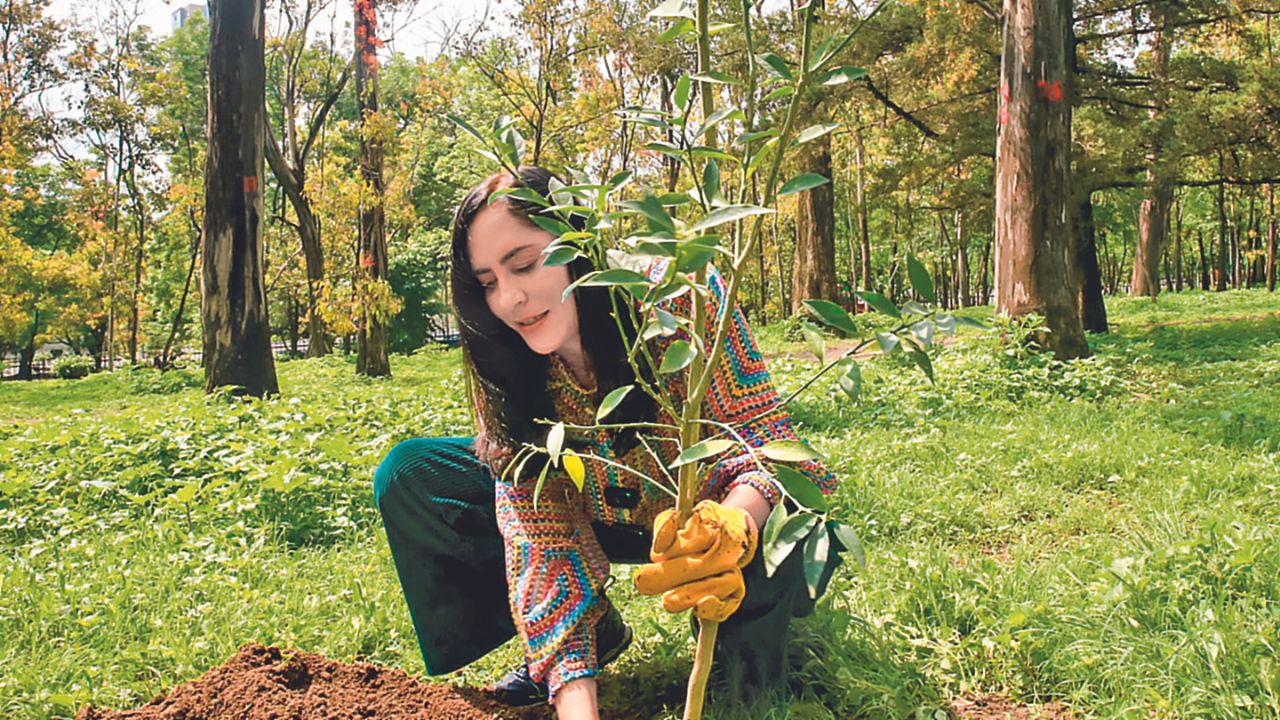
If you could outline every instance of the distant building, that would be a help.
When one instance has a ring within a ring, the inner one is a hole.
[[[209,16],[207,3],[193,3],[179,8],[172,13],[172,29],[176,31],[192,18],[198,15],[207,19]]]

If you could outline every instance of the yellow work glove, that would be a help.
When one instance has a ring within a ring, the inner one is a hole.
[[[650,555],[652,563],[641,566],[633,578],[639,593],[650,595],[663,594],[663,605],[668,612],[677,613],[693,608],[698,618],[705,620],[724,621],[741,605],[745,592],[741,570],[751,561],[756,549],[757,539],[744,510],[724,506],[706,499],[697,505],[683,527],[677,527],[675,510],[664,511],[655,519],[653,542]]]

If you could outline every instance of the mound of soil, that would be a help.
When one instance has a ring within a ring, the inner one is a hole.
[[[369,718],[392,720],[542,720],[553,716],[547,706],[517,712],[491,701],[479,690],[418,682],[401,670],[361,663],[347,664],[336,662],[315,654],[248,644],[226,663],[211,670],[197,680],[183,684],[142,707],[133,710],[107,711],[85,706],[77,715],[77,720],[349,720]]]
[[[989,694],[958,697],[952,701],[951,709],[962,720],[1073,720],[1074,716],[1066,706],[1059,703],[1053,703],[1037,706],[1022,704],[1000,695]]]

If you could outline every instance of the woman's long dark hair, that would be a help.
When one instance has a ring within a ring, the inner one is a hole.
[[[451,289],[465,365],[472,388],[471,402],[486,441],[477,443],[477,456],[498,473],[522,442],[542,443],[549,428],[535,420],[554,419],[555,409],[547,388],[548,358],[533,351],[520,335],[491,313],[483,287],[473,272],[468,244],[470,225],[498,189],[525,186],[548,198],[551,173],[539,167],[521,167],[518,179],[506,171],[489,177],[469,192],[457,209],[453,223]],[[622,335],[613,316],[613,302],[607,287],[578,287],[574,292],[582,344],[602,394],[637,381],[625,353],[637,334],[632,313],[621,312]],[[610,422],[652,422],[656,405],[648,394],[637,389],[610,415]],[[506,195],[493,203],[535,227],[529,217],[544,211],[540,206]],[[594,270],[589,258],[577,258],[567,266],[572,280]],[[624,432],[615,437],[614,452],[620,456],[637,442],[634,432]],[[583,220],[575,215],[571,224],[581,231]]]

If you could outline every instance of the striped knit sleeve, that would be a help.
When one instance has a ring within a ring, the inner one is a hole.
[[[748,444],[756,448],[775,440],[799,440],[788,412],[782,404],[772,382],[764,359],[741,309],[735,305],[725,340],[725,349],[703,406],[704,417],[734,426]],[[771,472],[761,470],[748,452],[726,456],[711,469],[703,494],[706,498],[721,499],[740,484],[757,488],[774,506],[781,497],[781,492]],[[707,316],[718,320],[726,310],[724,304],[727,288],[724,278],[713,267],[708,275]],[[807,461],[794,466],[812,480],[825,493],[833,492],[837,483],[835,476],[819,461]],[[715,322],[708,322],[707,346],[714,340]]]
[[[572,680],[597,675],[598,669],[594,628],[604,609],[602,589],[609,573],[609,563],[594,534],[579,492],[561,475],[550,475],[534,509],[534,481],[496,482],[496,514],[505,549],[510,605],[513,619],[523,641],[530,674],[537,680],[546,680],[553,698],[561,686]]]

